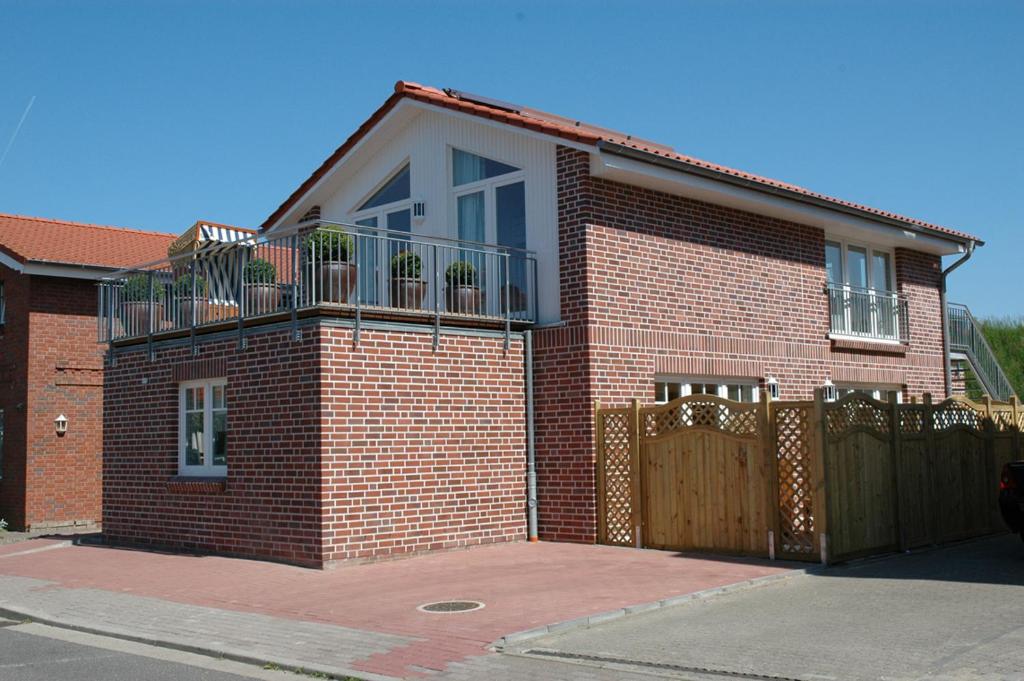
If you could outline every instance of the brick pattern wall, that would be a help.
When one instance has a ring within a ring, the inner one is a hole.
[[[279,330],[250,336],[247,350],[238,351],[236,339],[201,343],[199,356],[193,358],[188,347],[158,348],[151,363],[144,349],[117,354],[116,364],[106,369],[104,416],[104,535],[115,542],[161,546],[281,560],[311,566],[322,565],[320,454],[320,344],[316,332],[308,328],[297,343],[289,331]],[[202,375],[219,360],[226,369],[228,410],[228,473],[222,492],[220,486],[176,486],[178,470],[179,384],[175,378]]]
[[[522,341],[515,339],[506,354],[502,338],[444,334],[437,352],[433,351],[431,333],[364,329],[356,346],[349,328],[325,327],[320,331],[324,446],[323,471],[324,552],[326,560],[361,559],[525,538],[525,390]]]
[[[525,538],[525,403],[522,342],[516,339],[506,354],[502,338],[445,335],[436,353],[429,333],[364,329],[356,346],[350,329],[320,324],[304,328],[301,343],[284,330],[250,335],[247,349],[239,352],[234,340],[201,343],[199,357],[192,358],[187,348],[159,349],[150,363],[144,350],[119,354],[116,365],[107,369],[105,421],[104,533],[112,540],[275,559],[316,567],[337,560],[376,558],[419,551]],[[186,484],[178,477],[178,381],[208,374],[223,365],[228,385],[228,475],[223,483]]]
[[[103,349],[96,341],[96,291],[94,281],[33,276],[30,291],[29,352],[28,357],[29,387],[27,405],[26,524],[37,528],[98,521],[101,513]],[[68,431],[61,436],[56,433],[54,421],[61,413],[68,419]]]
[[[899,249],[894,260],[899,287],[910,299],[911,344],[900,348],[830,342],[824,264],[824,232],[820,229],[591,177],[586,153],[561,147],[557,155],[562,317],[579,344],[566,346],[578,356],[581,385],[562,373],[538,381],[538,390],[617,405],[634,398],[650,403],[654,398],[654,374],[669,374],[760,379],[769,374],[779,379],[783,399],[807,399],[823,381],[905,385],[906,394],[943,393],[941,331],[938,304],[938,257]],[[546,497],[562,500],[594,495],[593,435],[590,411],[559,412],[558,402],[538,400],[538,419],[558,423],[571,434],[565,443],[554,437],[538,442],[538,479]],[[541,505],[542,537],[592,541],[597,527],[592,504],[577,506],[568,515],[560,508],[546,509]],[[543,350],[542,358],[557,358],[564,349],[554,345]]]
[[[28,342],[29,316],[28,309],[30,278],[0,264],[0,279],[3,283],[6,302],[6,322],[0,331],[0,408],[4,413],[3,461],[0,473],[0,517],[8,522],[11,529],[24,530],[26,520],[25,491],[25,478],[26,406],[28,391]]]

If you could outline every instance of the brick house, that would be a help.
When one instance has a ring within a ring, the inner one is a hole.
[[[527,537],[586,542],[596,540],[592,402],[662,401],[700,392],[750,402],[766,391],[791,399],[808,398],[818,385],[911,397],[948,391],[942,255],[968,257],[981,240],[962,232],[852,203],[678,154],[671,148],[506,102],[400,82],[391,97],[271,214],[257,236],[224,235],[161,266],[122,272],[107,282],[101,297],[101,338],[110,343],[106,386],[104,524],[111,541],[178,546],[315,565]]]
[[[12,215],[0,215],[0,454],[0,516],[14,529],[37,529],[95,522],[101,519],[101,485],[103,349],[96,341],[96,280],[124,266],[165,257],[172,235]],[[61,416],[67,419],[67,431],[59,435],[54,420]]]

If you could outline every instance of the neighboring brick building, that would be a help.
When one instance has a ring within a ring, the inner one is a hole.
[[[0,513],[13,529],[36,529],[97,522],[101,515],[101,476],[103,349],[96,341],[96,278],[122,266],[162,258],[174,236],[29,217],[0,215],[0,294],[3,316],[0,328],[0,412],[2,435],[0,446]],[[69,422],[65,434],[57,434],[55,420],[62,414]]]
[[[970,235],[690,158],[662,146],[527,108],[461,93],[399,82],[394,95],[266,220],[259,238],[226,239],[151,274],[168,301],[175,281],[200,294],[188,308],[164,304],[153,334],[114,332],[109,373],[105,529],[112,539],[279,558],[310,565],[524,537],[529,443],[535,443],[539,534],[543,539],[595,541],[593,402],[662,401],[700,392],[746,402],[777,386],[783,399],[808,399],[819,385],[909,397],[945,393],[941,256],[969,253],[981,241]],[[127,273],[109,283],[102,312],[115,329],[126,317]],[[245,275],[254,260],[268,260],[276,273],[269,288]],[[190,383],[197,370],[208,383]],[[526,407],[532,377],[532,413]]]

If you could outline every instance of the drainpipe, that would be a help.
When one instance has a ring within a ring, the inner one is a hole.
[[[533,359],[532,332],[528,329],[524,334],[524,341],[525,351],[524,355],[525,369],[526,410],[527,432],[527,497],[528,519],[528,537],[530,542],[538,542],[537,501],[537,493],[535,463],[534,395],[533,390]]]
[[[950,352],[950,343],[949,320],[947,301],[947,276],[972,257],[976,245],[975,241],[970,241],[965,254],[941,273],[940,300],[942,319],[942,337],[944,357],[944,370],[945,394],[946,398],[952,397],[952,374]]]

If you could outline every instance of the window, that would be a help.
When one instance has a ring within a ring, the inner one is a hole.
[[[5,415],[4,410],[0,409],[0,480],[3,476],[4,446]]]
[[[526,249],[526,184],[522,169],[511,165],[457,149],[452,149],[452,188],[458,240],[486,244],[495,244],[513,249]],[[508,262],[509,273],[504,272],[506,260],[487,256],[491,249],[465,249],[460,254],[460,259],[470,262],[474,267],[485,290],[503,289],[507,276],[513,313],[524,309],[527,288],[525,260],[514,256]],[[485,295],[489,314],[499,314],[499,304],[506,296]]]
[[[406,162],[399,170],[355,210],[352,223],[367,228],[356,235],[357,242],[360,303],[372,305],[386,305],[390,288],[385,280],[389,272],[391,258],[403,248],[394,239],[405,239],[400,233],[410,233],[412,220],[411,179],[410,166]],[[388,229],[390,239],[381,238],[380,229]]]
[[[655,401],[659,404],[668,402],[682,396],[706,394],[740,402],[757,402],[760,398],[760,391],[756,381],[747,379],[710,379],[706,380],[678,379],[667,377],[655,377]]]
[[[889,392],[892,391],[896,392],[896,400],[897,404],[902,403],[902,387],[883,387],[848,385],[837,385],[837,394],[838,398],[857,392],[865,394],[876,400],[883,401],[887,401]]]
[[[227,476],[227,414],[226,381],[221,379],[182,383],[180,389],[180,433],[179,474],[193,476]]]
[[[835,334],[883,339],[900,340],[902,330],[900,322],[901,303],[895,291],[891,252],[856,244],[828,240],[825,245],[825,261],[829,300],[831,332]]]
[[[6,320],[5,314],[6,310],[6,301],[4,287],[4,282],[0,281],[0,326],[4,325]]]
[[[389,180],[357,209],[361,211],[409,199],[411,195],[410,170],[409,164],[405,164],[402,168],[395,173],[393,177]]]

